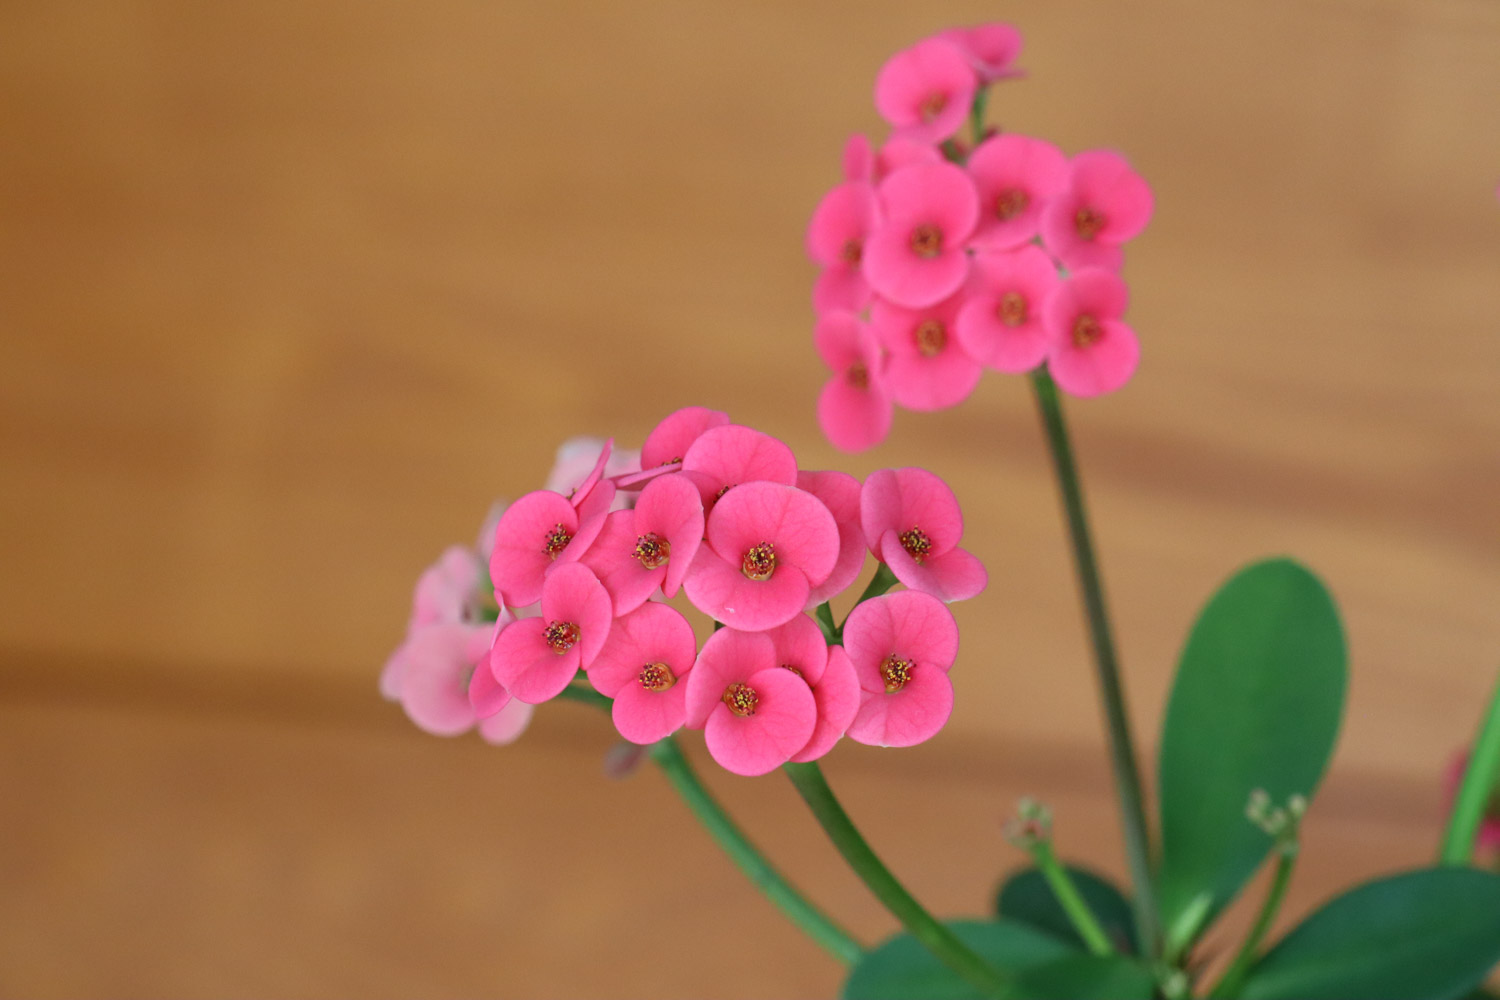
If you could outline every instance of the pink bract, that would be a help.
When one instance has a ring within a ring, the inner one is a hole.
[[[618,476],[641,470],[640,452],[625,450],[613,450],[613,441],[590,437],[574,437],[559,447],[553,467],[543,488],[568,496],[581,491],[602,476]]]
[[[965,165],[977,189],[980,210],[978,223],[970,243],[976,247],[1002,250],[1022,246],[1038,234],[1044,207],[1065,189],[1069,176],[1069,164],[1066,156],[1051,143],[1014,133],[1006,133],[986,140],[976,148]]]
[[[450,546],[436,563],[423,572],[414,590],[410,626],[439,623],[456,623],[471,619],[483,576],[483,568],[478,556],[474,551],[461,546]]]
[[[1133,330],[1120,319],[1128,305],[1128,287],[1114,272],[1092,268],[1075,272],[1048,300],[1043,317],[1049,340],[1048,369],[1059,387],[1074,396],[1091,397],[1114,391],[1126,383],[1137,367],[1140,353],[1139,343]]]
[[[1044,306],[1061,283],[1051,259],[1039,248],[1031,244],[1012,251],[981,253],[975,256],[969,296],[959,311],[956,323],[958,338],[967,353],[986,368],[1009,373],[1022,373],[1036,368],[1047,356],[1050,336],[1043,322]]]
[[[795,673],[810,685],[815,685],[822,677],[828,658],[828,647],[821,628],[808,614],[799,614],[783,624],[767,630],[762,633],[771,640],[776,664]]]
[[[490,574],[498,599],[504,606],[517,607],[533,603],[541,596],[544,576],[555,566],[572,562],[581,557],[603,526],[609,503],[591,503],[587,510],[575,507],[566,497],[549,490],[540,490],[523,496],[507,509],[497,525],[494,548],[490,561]],[[603,498],[603,493],[595,490],[595,498]],[[613,488],[611,484],[599,483],[599,487]]]
[[[738,484],[763,481],[793,485],[796,479],[796,459],[790,448],[776,438],[744,426],[732,424],[707,430],[694,441],[683,458],[682,469],[697,485],[704,500],[705,509],[711,508],[721,495]]]
[[[864,565],[866,547],[860,519],[859,507],[862,483],[853,476],[839,471],[801,471],[798,476],[798,487],[818,498],[828,509],[838,526],[839,538],[839,555],[829,576],[823,583],[812,588],[806,607],[811,609],[841,593],[857,579]]]
[[[692,627],[680,613],[665,604],[648,602],[615,621],[603,650],[589,668],[589,679],[595,688],[614,700],[612,714],[617,729],[624,738],[638,744],[655,743],[684,725],[687,681],[696,661],[697,647]]]
[[[834,188],[820,201],[811,218],[806,235],[806,247],[809,256],[824,269],[814,286],[814,309],[819,313],[832,309],[861,310],[868,304],[869,288],[861,268],[865,242],[877,222],[877,203],[873,186],[863,182],[847,182]]]
[[[636,609],[657,591],[674,597],[694,558],[702,540],[705,525],[702,500],[694,482],[680,474],[670,474],[650,481],[641,493],[634,509],[611,512],[606,524],[580,562],[592,570],[610,594],[616,617]]]
[[[893,136],[877,152],[873,151],[868,139],[863,134],[855,134],[846,144],[843,160],[845,180],[877,183],[890,173],[905,166],[942,163],[942,152],[932,144]]]
[[[857,675],[845,650],[839,646],[829,647],[827,661],[823,674],[813,686],[813,692],[817,715],[814,731],[807,744],[790,759],[795,762],[806,762],[818,759],[827,754],[853,723],[861,706],[862,694]]]
[[[608,639],[613,615],[610,596],[589,568],[575,562],[560,566],[548,575],[541,596],[541,617],[512,621],[497,632],[490,654],[490,666],[497,681],[524,703],[538,704],[558,695],[581,669],[589,667]]]
[[[867,543],[905,586],[945,601],[963,600],[980,594],[987,583],[987,573],[978,559],[958,546],[963,530],[962,514],[952,490],[936,475],[920,467],[878,470],[868,477],[861,492],[861,522]]]
[[[947,673],[957,657],[958,629],[951,613],[939,600],[915,590],[885,595],[858,605],[851,613],[844,629],[844,644],[862,692],[860,708],[847,733],[858,742],[880,746],[910,746],[924,741],[941,729],[951,714],[954,693]]]
[[[478,734],[484,741],[493,745],[507,745],[516,741],[528,727],[534,711],[534,706],[517,700],[512,700],[495,714],[480,720],[477,725]]]
[[[954,406],[968,397],[976,386],[982,373],[981,366],[961,347],[956,330],[956,316],[966,296],[962,292],[926,308],[910,309],[879,299],[872,305],[870,327],[889,354],[885,379],[897,404],[913,410],[931,411]]]
[[[794,487],[770,482],[749,482],[729,490],[717,504],[707,522],[707,536],[685,581],[684,588],[690,602],[703,613],[736,629],[758,631],[778,626],[803,611],[812,588],[826,581],[835,566],[839,550],[838,528],[830,512],[815,496]]]
[[[958,46],[968,58],[982,84],[1022,74],[1012,67],[1022,47],[1022,38],[1018,30],[1006,23],[993,22],[969,27],[953,28],[942,31],[938,36]]]
[[[419,728],[436,735],[454,736],[472,729],[478,719],[468,697],[469,681],[478,664],[481,668],[495,630],[493,626],[442,622],[414,627],[392,658],[392,662],[399,664],[391,673],[395,676],[397,697],[406,713]]]
[[[1048,203],[1042,214],[1040,230],[1045,247],[1071,271],[1094,266],[1118,271],[1123,258],[1119,246],[1141,233],[1153,212],[1153,196],[1147,182],[1131,169],[1123,157],[1113,151],[1097,150],[1078,154],[1071,162],[1068,182],[1064,190]]]
[[[647,436],[640,452],[642,469],[649,469],[681,462],[689,447],[707,430],[730,424],[730,418],[726,413],[697,406],[690,406],[675,411],[662,420]]]
[[[815,346],[823,360],[834,372],[820,394],[817,406],[818,423],[831,443],[842,451],[855,452],[867,449],[882,441],[889,432],[893,417],[893,401],[885,379],[886,360],[871,330],[852,313],[836,310],[820,317],[814,333]]]
[[[951,137],[959,130],[969,112],[978,84],[978,79],[966,53],[952,42],[931,37],[893,55],[878,72],[874,88],[874,102],[880,114],[903,138],[932,143]]]
[[[776,663],[774,645],[766,635],[727,628],[714,633],[706,642],[688,679],[686,698],[687,725],[705,729],[705,742],[712,757],[728,771],[747,776],[764,774],[783,764],[807,745],[817,725],[817,703],[805,681]]]
[[[960,167],[945,163],[904,167],[884,179],[877,190],[882,220],[864,243],[863,272],[877,294],[897,304],[916,309],[937,303],[959,290],[968,272],[968,259],[964,246],[976,224],[979,211],[978,196],[972,180]]]

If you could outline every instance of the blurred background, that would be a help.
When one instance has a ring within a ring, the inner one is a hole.
[[[471,540],[492,499],[539,487],[564,437],[612,434],[631,447],[671,408],[708,404],[787,440],[809,468],[927,465],[952,481],[968,513],[967,544],[991,566],[991,589],[957,610],[964,633],[955,719],[931,744],[901,752],[840,746],[825,766],[879,852],[939,912],[982,913],[1000,873],[1023,862],[998,831],[1022,793],[1053,804],[1060,852],[1112,875],[1124,871],[1096,704],[1053,486],[1024,380],[991,375],[960,409],[899,417],[883,447],[845,459],[821,441],[803,229],[851,131],[884,134],[869,97],[887,55],[942,26],[1003,18],[1024,31],[1026,79],[998,88],[991,120],[1076,150],[1120,148],[1155,187],[1158,214],[1127,256],[1143,368],[1118,395],[1070,405],[1123,652],[1133,715],[1149,765],[1176,651],[1198,605],[1238,564],[1293,552],[1327,579],[1345,614],[1354,661],[1342,744],[1313,814],[1283,923],[1352,880],[1428,861],[1437,847],[1444,765],[1469,736],[1500,660],[1500,203],[1500,7],[1488,0],[1077,3],[636,4],[43,2],[10,0],[0,10],[0,994],[38,996],[831,996],[841,975],[725,862],[655,771],[612,782],[600,770],[610,728],[583,706],[550,705],[512,748],[424,736],[375,691],[380,664],[402,636],[413,581],[447,544]],[[786,869],[866,941],[895,927],[834,856],[785,781],[712,772],[710,784]]]

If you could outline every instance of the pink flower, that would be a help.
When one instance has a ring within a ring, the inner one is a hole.
[[[820,500],[828,509],[837,524],[839,536],[839,553],[833,569],[823,583],[813,587],[805,608],[811,609],[844,591],[857,579],[864,565],[866,550],[859,510],[861,482],[853,476],[839,471],[801,471],[798,476],[797,486]]]
[[[1137,366],[1141,349],[1133,330],[1120,319],[1129,303],[1126,283],[1112,272],[1095,268],[1076,271],[1048,300],[1043,310],[1043,321],[1049,339],[1048,364],[1051,375],[1063,390],[1075,396],[1090,397],[1114,391],[1127,382]]]
[[[1042,249],[1030,244],[1009,252],[980,253],[975,257],[969,296],[957,315],[956,328],[959,342],[970,356],[990,369],[1011,373],[1022,373],[1036,368],[1047,356],[1050,338],[1042,320],[1044,305],[1061,283],[1052,261]]]
[[[450,546],[437,562],[423,572],[414,590],[410,627],[430,624],[472,622],[477,618],[476,606],[482,595],[483,569],[478,556],[473,550],[460,546]]]
[[[659,589],[669,598],[675,595],[701,544],[705,525],[702,499],[694,482],[680,474],[669,474],[648,482],[633,509],[610,513],[603,529],[580,561],[595,573],[612,598],[614,614],[618,617],[637,608]]]
[[[730,419],[726,413],[696,406],[681,408],[667,416],[647,435],[640,453],[642,469],[652,469],[660,466],[681,463],[689,447],[707,430],[730,424]]]
[[[1123,259],[1120,246],[1143,231],[1153,212],[1153,197],[1150,188],[1119,154],[1109,151],[1098,150],[1081,153],[1072,159],[1067,187],[1046,205],[1041,216],[1040,232],[1046,248],[1070,270],[1095,266],[1118,271]]]
[[[862,310],[868,303],[870,291],[861,268],[865,242],[877,222],[877,206],[874,188],[865,182],[847,182],[834,188],[820,201],[811,218],[806,235],[806,247],[809,257],[823,269],[814,286],[813,298],[814,310],[820,314],[831,309]]]
[[[895,128],[901,137],[924,142],[937,142],[952,136],[959,130],[969,112],[978,84],[977,77],[964,51],[949,41],[931,37],[893,55],[880,70],[875,81],[874,102],[881,116]]]
[[[737,484],[764,481],[791,485],[795,483],[797,470],[795,457],[790,448],[776,438],[744,426],[734,424],[708,429],[692,443],[683,459],[682,471],[690,477],[703,495],[705,509],[711,508],[723,495]]]
[[[519,700],[535,705],[560,694],[580,669],[586,669],[598,655],[609,635],[613,609],[607,591],[587,567],[571,562],[550,572],[541,592],[541,617],[512,621],[499,630],[490,651],[490,666],[497,681]]]
[[[951,489],[938,476],[920,467],[878,470],[868,477],[861,493],[861,520],[867,544],[905,586],[945,601],[963,600],[981,593],[987,582],[987,573],[978,559],[958,546],[963,530],[962,513]]]
[[[806,745],[790,758],[797,762],[805,762],[823,757],[846,732],[858,711],[861,700],[859,684],[851,664],[840,646],[827,647],[819,626],[807,615],[799,615],[782,625],[762,633],[772,641],[775,662],[803,679],[812,689],[817,715],[814,731]]]
[[[839,554],[839,534],[833,518],[821,501],[800,489],[772,482],[749,482],[731,489],[715,507],[707,523],[707,538],[686,578],[684,588],[692,605],[716,620],[737,629],[759,631],[782,624],[802,611],[812,590],[830,576]]]
[[[913,308],[935,304],[959,290],[967,274],[969,261],[964,247],[977,222],[979,210],[978,196],[972,180],[962,169],[949,163],[905,167],[892,173],[879,185],[878,192],[882,220],[865,242],[863,258],[864,273],[875,292],[897,304]]]
[[[817,703],[806,681],[777,663],[774,644],[767,635],[728,628],[719,630],[706,641],[687,682],[686,719],[688,726],[705,729],[705,742],[711,756],[728,771],[745,776],[761,775],[775,769],[807,746],[817,724]]]
[[[1030,242],[1038,233],[1044,206],[1065,189],[1069,176],[1069,164],[1065,155],[1051,143],[1014,133],[1007,133],[987,139],[977,147],[965,165],[977,189],[980,208],[979,221],[970,243],[979,248],[1008,249]]]
[[[518,607],[534,603],[541,596],[544,576],[555,566],[575,561],[582,556],[602,528],[612,500],[614,488],[608,481],[600,481],[590,492],[584,505],[577,508],[564,496],[549,490],[535,491],[520,498],[505,511],[496,527],[495,544],[490,561],[490,575],[498,597],[505,606]]]
[[[976,386],[982,373],[981,366],[964,351],[956,335],[956,318],[965,293],[961,292],[937,304],[910,310],[878,298],[872,307],[870,327],[889,354],[886,381],[896,402],[912,410],[931,411],[953,406],[967,398]]]
[[[612,441],[589,437],[575,437],[565,442],[558,449],[554,466],[543,488],[571,497],[602,477],[614,477],[641,470],[640,452],[627,450],[614,450]]]
[[[863,134],[854,134],[846,144],[843,156],[843,170],[846,181],[877,183],[893,171],[909,165],[942,163],[944,158],[940,150],[932,144],[899,137],[890,137],[877,153]]]
[[[861,690],[861,706],[846,735],[859,742],[879,746],[908,746],[923,742],[943,727],[953,710],[953,689],[947,673],[958,655],[958,630],[952,615],[940,601],[924,593],[903,590],[859,604],[850,614],[844,630],[844,644]]]
[[[1476,850],[1483,852],[1500,852],[1500,789],[1493,790],[1486,805],[1476,841]],[[1450,811],[1468,766],[1469,750],[1465,749],[1455,755],[1444,776],[1445,794]]]
[[[857,452],[878,444],[889,433],[893,416],[893,403],[885,379],[886,360],[873,334],[852,312],[834,311],[821,316],[815,329],[815,345],[821,357],[834,373],[822,389],[817,406],[819,424],[831,443],[842,451]]]
[[[498,723],[481,717],[470,704],[468,693],[471,675],[487,671],[483,666],[495,628],[491,625],[470,625],[454,622],[439,622],[414,627],[392,657],[385,673],[397,679],[388,697],[400,702],[408,717],[422,730],[438,736],[456,736],[478,726],[482,737],[492,743],[509,743],[518,737],[529,721],[530,707],[507,709],[508,695],[495,699]]]
[[[1023,45],[1020,33],[1012,25],[995,22],[964,28],[952,28],[940,32],[939,37],[949,41],[961,49],[968,58],[981,83],[988,83],[1004,78],[1022,75],[1021,71],[1011,68]]]
[[[697,645],[691,625],[679,612],[664,604],[648,602],[615,621],[603,650],[588,670],[589,679],[596,689],[614,700],[612,714],[617,730],[629,741],[639,744],[654,743],[682,727],[685,719],[686,681],[695,663]]]

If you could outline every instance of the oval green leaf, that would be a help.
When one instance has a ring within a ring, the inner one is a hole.
[[[999,917],[1014,919],[1044,930],[1084,951],[1086,947],[1040,870],[1031,866],[1008,876],[997,894],[996,912]],[[1117,950],[1136,952],[1132,909],[1126,897],[1109,881],[1087,870],[1066,866],[1075,886]]]
[[[1500,958],[1500,876],[1475,869],[1448,867],[1414,871],[1365,884],[1332,900],[1287,934],[1251,971],[1239,995],[1250,1000],[1321,1000],[1325,998],[1384,998],[1388,1000],[1442,1000],[1460,997],[1477,986]]]
[[[1155,991],[1155,981],[1149,970],[1136,960],[1120,955],[1101,956],[1075,954],[1063,959],[1042,963],[1021,971],[1013,992],[1015,997],[1027,1000],[1151,1000]]]
[[[1263,788],[1278,805],[1295,793],[1311,798],[1325,770],[1341,721],[1347,674],[1344,635],[1333,599],[1317,578],[1303,566],[1288,559],[1272,559],[1244,568],[1220,588],[1198,617],[1181,656],[1164,722],[1159,765],[1162,850],[1159,887],[1169,946],[1181,946],[1234,897],[1267,854],[1272,839],[1245,818],[1250,792]]]
[[[855,964],[840,994],[846,1000],[983,1000],[984,995],[953,973],[913,937],[903,931],[868,952]],[[1013,973],[1072,954],[1071,949],[1057,938],[1019,922],[1001,921],[952,921],[947,924],[965,944],[1000,969]]]

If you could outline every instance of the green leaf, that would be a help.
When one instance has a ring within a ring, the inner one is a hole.
[[[1135,960],[1121,955],[1103,956],[1075,954],[1066,958],[1033,966],[1020,973],[1013,995],[1026,1000],[1150,1000],[1155,992],[1155,981],[1149,970]]]
[[[1315,576],[1293,560],[1273,559],[1244,568],[1221,587],[1200,614],[1183,650],[1165,718],[1160,753],[1160,816],[1162,851],[1159,886],[1169,948],[1185,946],[1200,927],[1234,897],[1264,858],[1273,840],[1245,817],[1250,792],[1263,788],[1279,804],[1295,793],[1311,798],[1323,774],[1338,734],[1346,685],[1346,651],[1342,627],[1331,596]]]
[[[900,933],[865,954],[853,968],[840,995],[847,1000],[980,1000],[984,996],[933,957],[920,942],[907,933]],[[947,923],[964,943],[1002,970],[1014,972],[1073,954],[1068,946],[1052,936],[1015,921],[952,921]]]
[[[1500,958],[1500,876],[1475,869],[1446,867],[1414,871],[1365,884],[1332,900],[1287,934],[1251,971],[1239,995],[1253,1000],[1381,997],[1390,1000],[1442,1000],[1460,997],[1477,986]]]
[[[1082,950],[1086,947],[1040,870],[1030,866],[1010,875],[1001,886],[996,899],[997,916],[1018,920],[1044,930]],[[1089,871],[1071,866],[1065,867],[1083,898],[1116,948],[1125,951],[1137,951],[1131,905],[1125,896],[1109,881]]]

